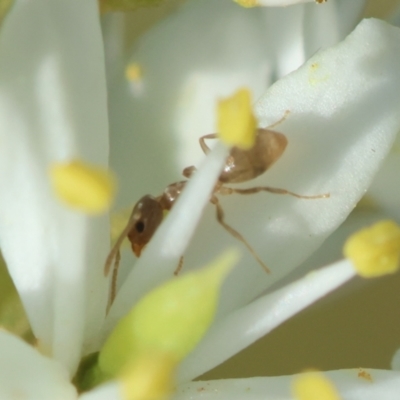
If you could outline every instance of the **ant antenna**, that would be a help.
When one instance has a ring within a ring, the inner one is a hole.
[[[126,238],[129,232],[132,228],[134,224],[134,220],[133,218],[135,210],[133,209],[130,216],[127,224],[123,231],[120,234],[118,238],[107,257],[104,267],[104,276],[106,276],[110,273],[111,265],[113,264],[110,293],[106,312],[107,314],[115,298],[116,294],[116,290],[118,273],[120,258],[120,248],[124,239]]]

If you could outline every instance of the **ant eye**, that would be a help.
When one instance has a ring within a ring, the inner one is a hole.
[[[142,221],[138,221],[135,225],[135,228],[138,233],[142,233],[144,231],[145,225]]]

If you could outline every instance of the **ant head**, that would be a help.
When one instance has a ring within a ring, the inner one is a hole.
[[[144,248],[151,239],[154,233],[162,221],[163,217],[163,211],[159,202],[153,197],[149,195],[146,195],[137,202],[132,213],[130,224],[131,228],[127,234],[129,241],[130,239],[132,249],[136,256],[139,257],[143,248]]]

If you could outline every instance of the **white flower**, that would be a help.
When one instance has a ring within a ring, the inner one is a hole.
[[[1,71],[0,94],[1,187],[0,216],[2,229],[0,233],[1,247],[11,274],[28,314],[39,348],[59,361],[73,374],[78,364],[84,343],[91,340],[102,324],[108,284],[99,267],[107,254],[109,225],[106,217],[92,218],[67,208],[53,195],[48,170],[52,164],[78,158],[100,165],[107,165],[108,145],[106,91],[101,34],[95,1],[82,2],[50,1],[44,0],[33,2],[20,0],[16,2],[6,19],[0,35],[0,65]]]
[[[107,111],[104,64],[101,35],[95,1],[59,0],[17,0],[3,25],[0,37],[0,224],[1,247],[10,272],[27,311],[40,351],[50,356],[52,361],[7,333],[0,331],[0,397],[7,399],[23,394],[28,398],[77,398],[75,388],[69,382],[82,356],[99,348],[117,320],[147,291],[171,277],[180,256],[188,244],[204,207],[208,209],[185,256],[184,270],[201,265],[229,243],[237,245],[217,224],[208,200],[224,157],[224,150],[218,146],[190,181],[186,190],[122,286],[103,327],[108,284],[103,275],[103,266],[108,250],[108,223],[105,217],[90,217],[66,207],[54,196],[48,174],[50,165],[77,158],[106,167],[108,154]],[[238,227],[274,272],[267,276],[247,253],[224,287],[218,316],[207,337],[185,361],[178,374],[180,396],[201,394],[197,383],[187,385],[188,381],[223,361],[354,275],[351,263],[344,261],[256,300],[264,290],[299,265],[346,217],[365,191],[393,142],[400,123],[400,78],[397,54],[399,50],[399,30],[372,19],[363,22],[346,41],[331,49],[317,54],[300,69],[275,84],[256,105],[261,125],[266,126],[280,119],[287,109],[291,113],[279,127],[289,140],[289,146],[279,164],[253,184],[283,187],[304,194],[330,193],[330,199],[306,200],[283,197],[260,194],[246,197],[232,196],[223,202],[228,221]],[[206,90],[215,90],[198,106],[206,119],[201,128],[212,129],[211,102],[217,96],[238,85],[250,86],[254,62],[262,42],[261,37],[241,66],[228,63],[216,73],[204,67],[196,78],[189,67],[182,83],[207,82]],[[145,101],[130,111],[137,117],[133,132],[149,132],[146,124],[158,119],[158,129],[172,130],[178,120],[185,129],[190,125],[175,108],[169,109],[162,118],[157,111],[171,105],[160,95],[161,103],[147,110]],[[250,385],[257,395],[275,395],[266,379],[260,381],[209,383],[221,396],[243,395],[239,388]],[[122,188],[126,191],[128,178],[136,182],[143,176],[142,190],[157,172],[142,165],[121,174]],[[115,384],[109,384],[81,397],[96,399],[117,397]],[[292,69],[283,55],[281,67],[259,61],[277,76]],[[143,98],[160,84],[147,68]],[[133,141],[158,168],[164,168],[151,150],[155,147],[141,149],[140,136]],[[341,392],[352,386],[338,373],[331,374]],[[126,159],[116,138],[112,137],[111,145],[114,158]],[[271,75],[260,85],[258,78],[252,83],[259,97],[272,79]],[[161,48],[172,44],[165,35],[166,42],[153,49],[154,63],[160,62]],[[396,376],[383,386],[392,397],[399,380]],[[287,389],[288,378],[273,378],[271,385]],[[160,154],[166,159],[175,155],[168,146]],[[300,65],[309,54],[304,50],[293,67]],[[209,2],[204,15],[209,15],[210,7],[230,7]],[[225,84],[217,84],[224,71],[227,75]],[[177,93],[186,93],[187,85],[177,87]],[[239,21],[243,10],[231,11]],[[164,185],[170,182],[168,176],[158,179]],[[173,23],[165,22],[168,29],[173,29]],[[244,27],[253,26],[250,18]],[[122,146],[130,148],[124,138]],[[193,3],[189,7],[202,7]]]

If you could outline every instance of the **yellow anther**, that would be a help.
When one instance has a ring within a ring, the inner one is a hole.
[[[51,166],[49,171],[52,185],[57,196],[65,203],[71,207],[89,214],[97,214],[105,211],[111,206],[115,191],[115,182],[110,172],[102,168],[87,164],[78,160],[74,160],[66,163],[55,163]]]
[[[257,0],[234,0],[236,3],[245,8],[251,8],[259,6]]]
[[[142,80],[143,76],[143,72],[141,66],[137,63],[131,63],[126,67],[125,72],[125,76],[128,81],[133,82],[139,82]]]
[[[295,379],[292,385],[292,392],[296,400],[340,400],[339,394],[334,386],[329,379],[326,378],[322,373],[316,372],[311,372],[309,373],[301,374]]]
[[[160,353],[158,354],[147,354],[140,357],[131,365],[125,367],[120,376],[119,380],[122,385],[122,398],[126,400],[154,400],[165,399],[172,392],[174,385],[174,371],[177,364],[176,360],[165,354]]]
[[[254,145],[257,122],[252,109],[251,94],[248,89],[242,88],[237,91],[233,96],[219,101],[218,108],[218,126],[219,138],[229,146],[236,146],[245,149],[249,149]]]
[[[370,227],[361,230],[349,237],[344,246],[343,250],[345,257],[349,258],[352,262],[359,275],[366,277],[375,277],[396,272],[399,268],[400,254],[400,227],[392,221],[387,220],[377,223]]]

